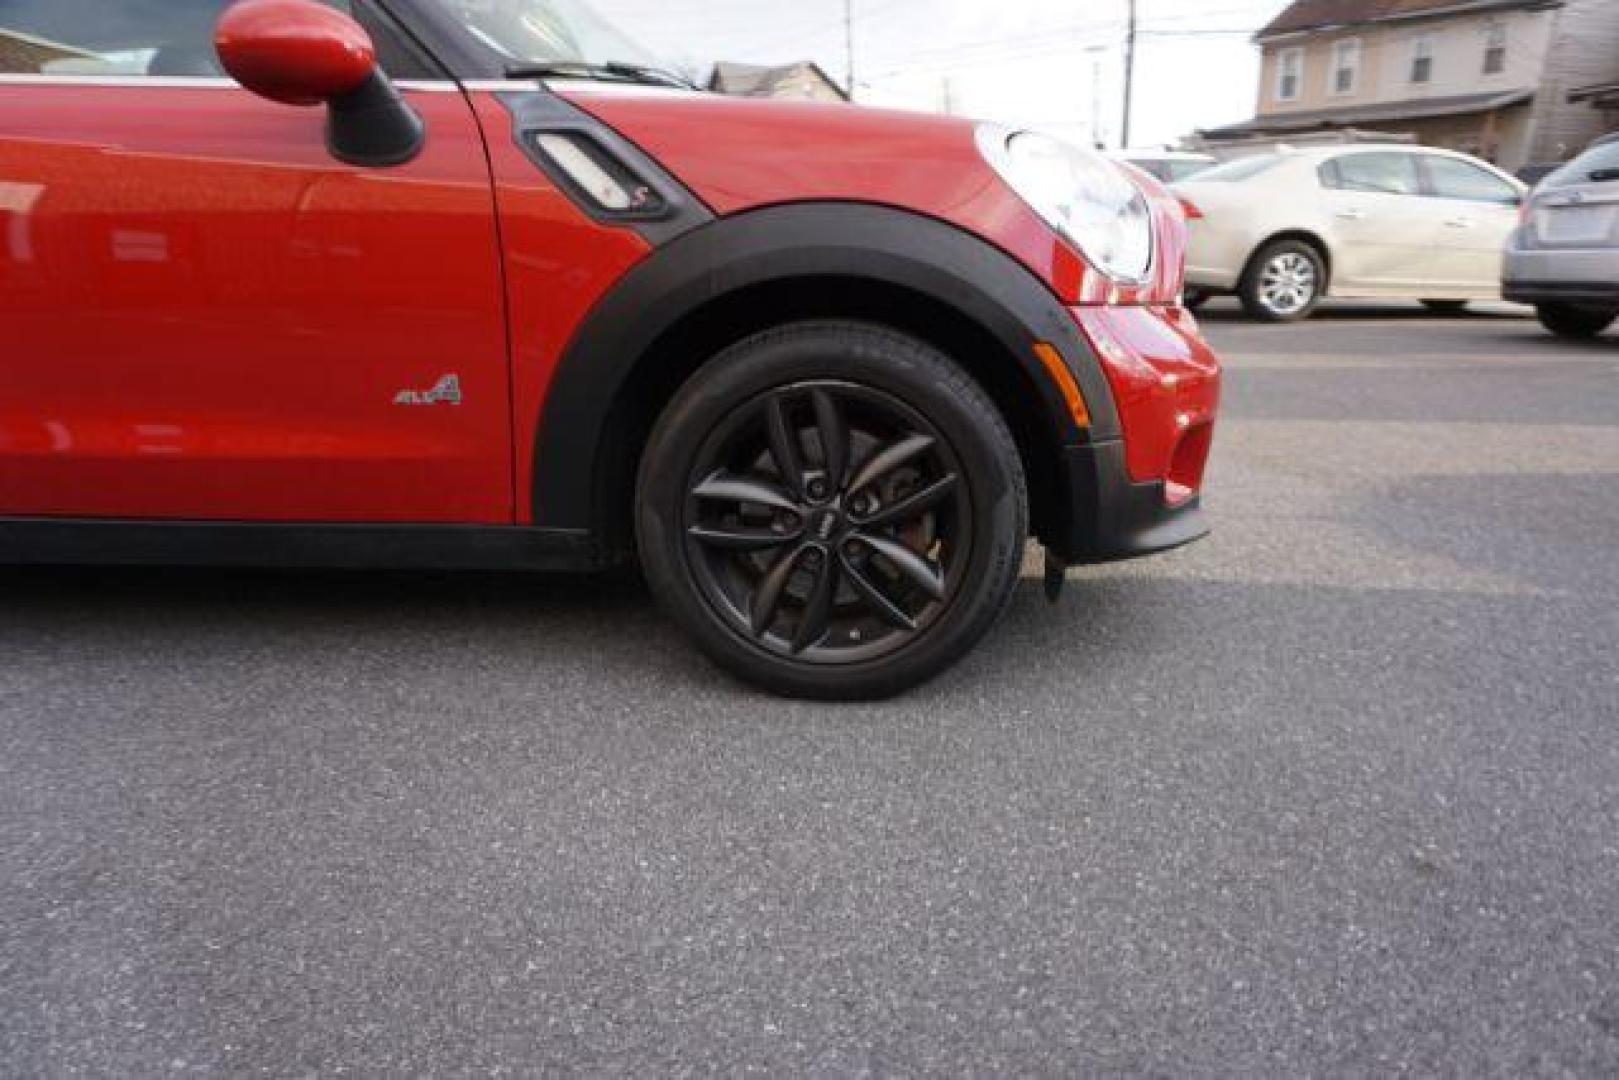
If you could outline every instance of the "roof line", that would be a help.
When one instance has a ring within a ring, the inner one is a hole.
[[[1395,123],[1469,114],[1525,104],[1535,98],[1533,91],[1514,91],[1444,98],[1410,99],[1378,105],[1345,106],[1334,109],[1304,111],[1292,114],[1284,113],[1258,117],[1241,123],[1205,130],[1202,134],[1209,136],[1273,133],[1283,134],[1327,130],[1355,125]]]
[[[1255,36],[1255,42],[1265,42],[1347,29],[1358,26],[1420,21],[1446,18],[1456,15],[1515,9],[1547,10],[1566,6],[1566,0],[1458,0],[1445,6],[1413,11],[1401,11],[1349,21],[1325,21],[1320,23],[1274,29],[1269,26],[1260,30]],[[1272,24],[1282,23],[1287,14],[1285,10]]]

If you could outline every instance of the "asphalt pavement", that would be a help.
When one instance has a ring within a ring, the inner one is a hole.
[[[635,587],[541,577],[0,570],[0,1073],[9,1075],[666,1073],[1615,1076],[1619,1059],[1619,336],[1585,347],[1556,342],[1522,317],[1431,318],[1417,308],[1336,308],[1303,327],[1252,326],[1218,303],[1205,322],[1229,362],[1228,401],[1210,485],[1216,537],[1168,557],[1077,573],[1060,607],[1028,579],[1004,627],[965,665],[918,694],[880,706],[789,705],[739,688],[705,666]]]

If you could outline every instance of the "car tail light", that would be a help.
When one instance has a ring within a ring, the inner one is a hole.
[[[1178,197],[1178,201],[1188,221],[1203,220],[1206,216],[1196,204],[1184,197]]]

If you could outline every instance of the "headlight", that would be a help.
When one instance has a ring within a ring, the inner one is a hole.
[[[979,147],[988,161],[1012,187],[1043,219],[1078,248],[1094,264],[1114,278],[1133,284],[1147,279],[1153,263],[1154,241],[1151,212],[1144,194],[1118,166],[1096,154],[1040,134],[987,125],[979,129]]]

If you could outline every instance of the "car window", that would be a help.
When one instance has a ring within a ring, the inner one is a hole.
[[[223,74],[212,43],[217,20],[233,0],[0,0],[0,73],[57,76],[219,76]],[[328,5],[350,13],[349,0],[321,0]]]
[[[1233,161],[1210,168],[1198,174],[1195,178],[1201,182],[1239,182],[1262,174],[1281,164],[1286,159],[1281,155],[1262,155]]]
[[[1395,152],[1373,152],[1342,155],[1325,163],[1320,170],[1323,186],[1338,190],[1399,195],[1417,195],[1421,189],[1415,155]]]
[[[437,8],[461,25],[480,48],[493,53],[506,66],[553,62],[628,63],[667,69],[670,64],[632,39],[584,0],[424,0],[429,8]]]
[[[1567,165],[1559,169],[1546,179],[1545,187],[1563,187],[1587,184],[1619,181],[1619,141],[1603,141],[1598,143]]]
[[[1174,160],[1166,163],[1170,180],[1176,182],[1201,176],[1211,168],[1211,163],[1198,161]]]
[[[1441,198],[1515,206],[1520,200],[1518,192],[1510,184],[1484,169],[1465,161],[1439,156],[1432,156],[1424,159],[1434,195]]]

